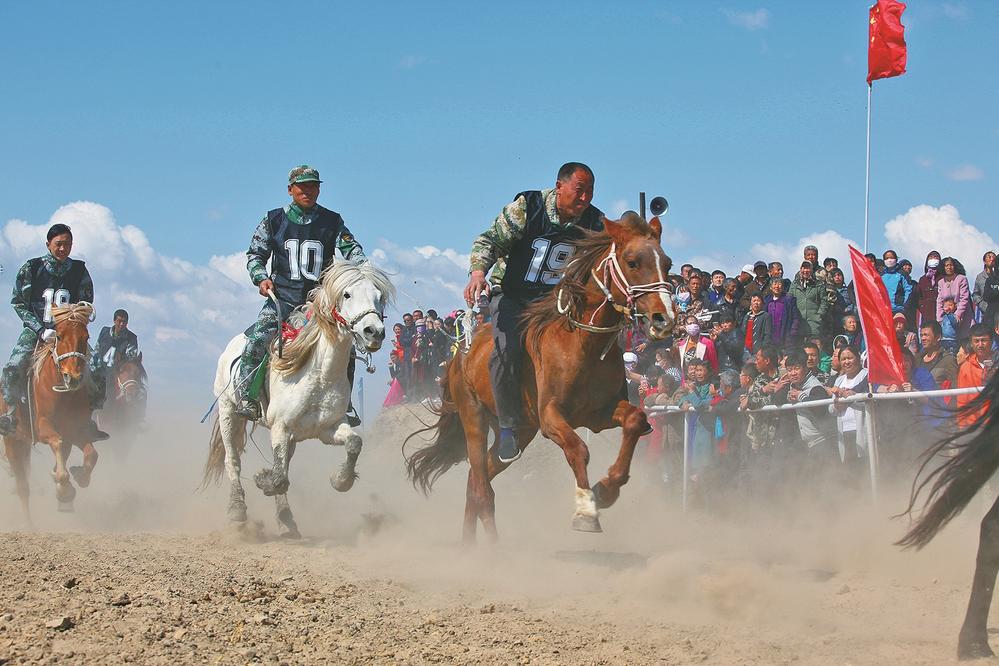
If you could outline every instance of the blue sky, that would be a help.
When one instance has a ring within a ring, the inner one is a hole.
[[[611,214],[636,205],[639,189],[669,197],[666,250],[678,263],[693,258],[732,267],[753,258],[753,245],[790,257],[801,238],[826,232],[862,239],[866,85],[867,0],[826,2],[428,3],[264,3],[6,2],[0,5],[0,128],[0,220],[44,226],[62,205],[85,200],[105,206],[117,227],[136,226],[156,254],[204,267],[227,257],[231,282],[219,281],[219,290],[238,290],[238,259],[262,213],[285,202],[286,173],[295,163],[310,162],[324,173],[323,204],[340,211],[366,247],[382,247],[387,260],[424,245],[466,254],[473,238],[517,191],[548,186],[564,160],[586,160],[597,174],[595,203]],[[999,173],[999,88],[990,69],[999,57],[999,3],[913,1],[903,17],[909,46],[908,74],[875,84],[872,247],[884,247],[884,224],[918,206],[953,206],[967,228],[967,254],[977,253],[982,234],[997,229],[993,180]],[[4,264],[18,263],[34,253],[7,238]],[[917,250],[943,237],[930,227],[930,238],[892,238]],[[935,224],[915,214],[899,226],[920,229]],[[456,265],[449,265],[448,289],[462,276]],[[257,306],[244,287],[242,313]],[[13,266],[0,277],[0,288],[9,289]]]

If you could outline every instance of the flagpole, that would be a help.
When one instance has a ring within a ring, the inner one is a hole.
[[[872,83],[868,84],[867,113],[866,161],[865,192],[864,231],[864,253],[868,253],[869,206],[870,184],[870,165],[871,127],[871,111],[872,89]]]

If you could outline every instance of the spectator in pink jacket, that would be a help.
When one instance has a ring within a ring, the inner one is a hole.
[[[956,259],[952,257],[946,257],[941,262],[942,273],[937,280],[937,303],[936,312],[938,321],[943,313],[943,301],[948,298],[953,298],[956,305],[956,314],[958,322],[958,338],[966,336],[972,322],[973,314],[970,304],[970,289],[963,265]]]

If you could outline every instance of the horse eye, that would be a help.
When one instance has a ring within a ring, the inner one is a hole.
[[[344,292],[344,299],[348,299],[351,297],[349,293],[350,292]]]
[[[628,260],[627,263],[628,267],[632,269],[636,269],[637,267],[637,262],[632,260]]]

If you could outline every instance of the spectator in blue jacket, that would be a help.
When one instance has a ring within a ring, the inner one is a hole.
[[[904,313],[905,307],[912,292],[913,285],[898,265],[897,253],[890,249],[883,252],[884,270],[881,276],[887,290],[893,313]]]

